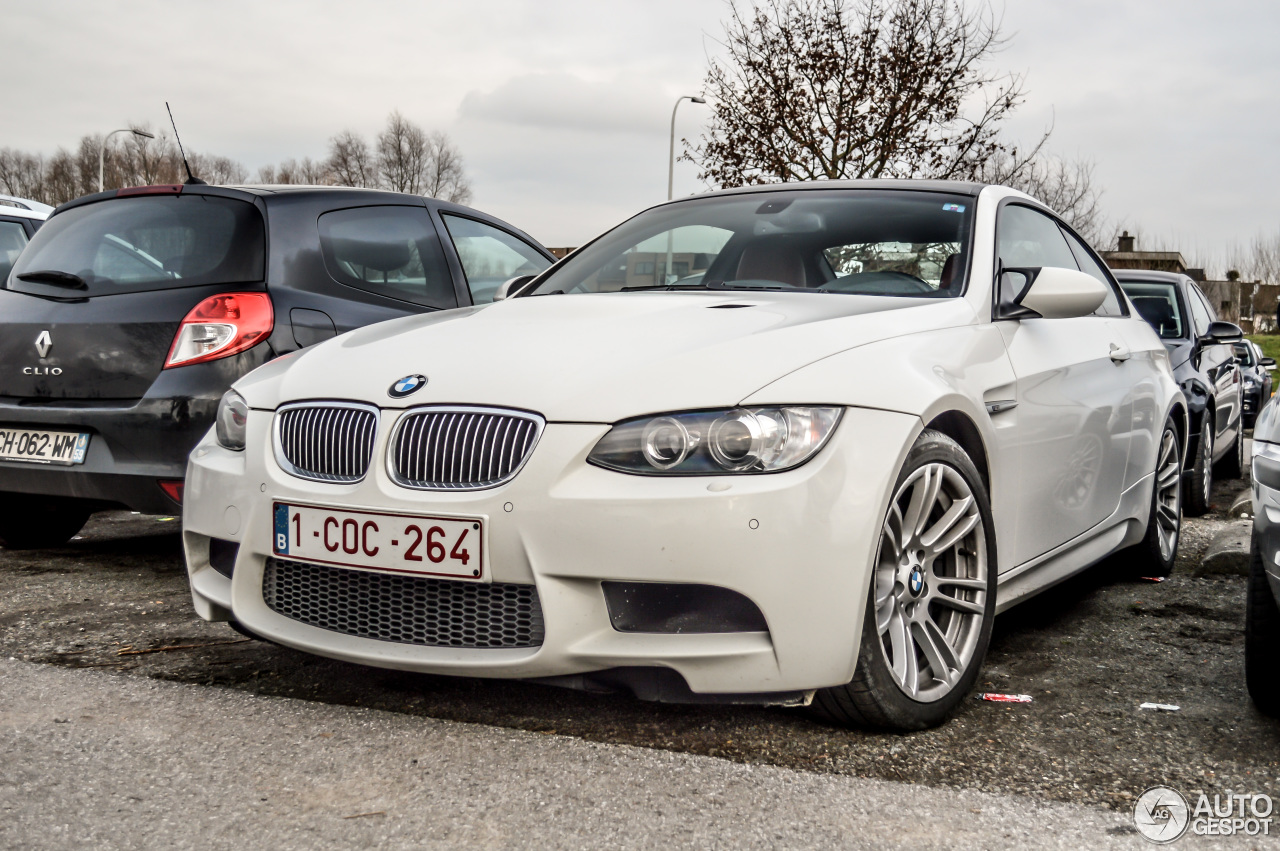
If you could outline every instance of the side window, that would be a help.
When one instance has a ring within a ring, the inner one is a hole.
[[[25,230],[20,222],[0,221],[0,281],[6,280],[18,256],[26,245],[28,241]]]
[[[1197,288],[1193,285],[1187,285],[1186,291],[1197,336],[1202,336],[1206,334],[1209,325],[1212,321],[1211,314]]]
[[[1074,256],[1060,228],[1054,220],[1032,208],[1012,204],[1005,207],[1001,213],[997,229],[998,237],[997,255],[1004,268],[1055,267],[1079,270]],[[1018,293],[1000,292],[1001,299],[1013,299]],[[1000,286],[1005,286],[1014,276],[1001,276]]]
[[[536,274],[552,265],[537,249],[518,238],[498,228],[464,217],[441,214],[458,254],[474,303],[478,305],[492,302],[494,293],[503,282],[513,277]]]
[[[1101,265],[1095,260],[1083,242],[1070,232],[1063,230],[1064,235],[1073,254],[1080,270],[1093,277],[1104,285],[1108,289],[1108,294],[1102,305],[1092,315],[1107,316],[1122,316],[1123,312],[1116,288]]]
[[[348,286],[394,299],[434,308],[457,307],[457,298],[435,229],[425,208],[412,206],[377,206],[334,211],[319,216],[319,231],[323,258],[329,274],[337,281]]]

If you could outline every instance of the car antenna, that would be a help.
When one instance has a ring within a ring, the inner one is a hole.
[[[188,177],[184,185],[206,185],[206,182],[194,176],[191,170],[184,151],[169,104],[166,101],[166,106],[180,151],[185,169],[187,173]]]

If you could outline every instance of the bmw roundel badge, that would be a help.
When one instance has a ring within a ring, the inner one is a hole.
[[[392,398],[402,398],[412,394],[418,390],[427,383],[427,378],[423,375],[419,374],[406,376],[396,381],[388,391],[388,395]]]

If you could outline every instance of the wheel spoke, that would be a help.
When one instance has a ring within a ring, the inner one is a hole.
[[[916,626],[913,632],[932,670],[934,678],[948,685],[953,684],[958,675],[960,666],[956,653],[932,619],[927,617],[924,621]]]
[[[987,580],[968,578],[934,575],[931,581],[940,587],[949,586],[964,589],[971,589],[985,592],[987,589]]]
[[[929,551],[933,553],[945,552],[965,537],[980,522],[980,516],[976,509],[976,505],[972,497],[966,497],[955,501],[949,509],[938,520],[931,529],[922,536],[921,543]]]
[[[903,520],[903,546],[906,547],[912,539],[919,536],[937,497],[942,478],[940,469],[932,465],[921,469],[921,475],[915,482],[909,504]]]
[[[890,506],[889,512],[885,519],[882,529],[883,540],[891,546],[893,560],[895,561],[901,557],[902,549],[907,540],[903,537],[903,525],[901,512],[896,504]]]
[[[985,607],[980,603],[960,599],[943,594],[936,594],[930,598],[930,602],[935,602],[939,604],[962,612],[979,615],[984,613]]]
[[[916,661],[914,644],[908,636],[908,626],[901,611],[895,605],[887,628],[893,660],[891,671],[904,690],[911,696],[916,695],[918,684],[918,670]]]

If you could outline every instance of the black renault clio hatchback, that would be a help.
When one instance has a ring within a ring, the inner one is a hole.
[[[19,257],[0,291],[0,543],[10,547],[54,546],[73,537],[94,510],[117,508],[168,515],[180,511],[187,454],[212,424],[220,398],[233,381],[268,360],[355,328],[412,313],[486,303],[503,280],[547,269],[555,258],[528,235],[477,210],[416,196],[359,189],[169,185],[130,188],[87,196],[59,207]]]

